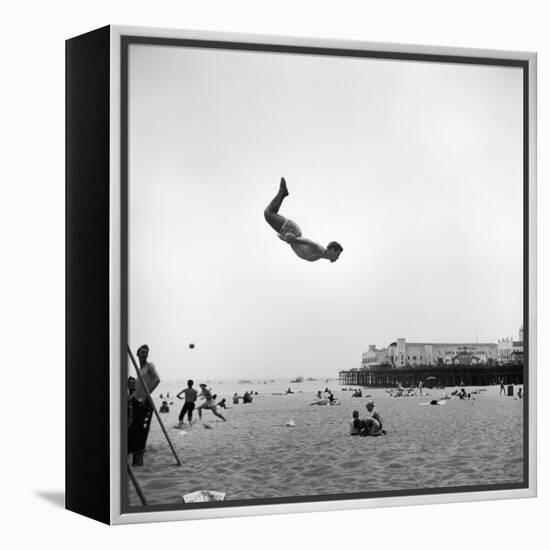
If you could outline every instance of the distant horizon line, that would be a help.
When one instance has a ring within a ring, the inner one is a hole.
[[[216,383],[217,381],[222,382],[253,383],[258,383],[263,384],[264,380],[266,383],[275,382],[286,381],[286,383],[294,383],[287,377],[281,378],[261,377],[263,378],[253,377],[225,378],[210,377],[205,380],[206,384],[212,382]],[[300,377],[304,379],[300,382],[293,382],[296,383],[311,382],[313,381],[338,380],[338,377],[334,375],[326,376],[319,376],[315,377],[311,376],[306,377],[299,375],[298,377],[294,377],[293,381]],[[161,379],[161,384],[164,382],[179,382],[186,383],[188,379],[192,379],[193,378],[177,379],[167,379]],[[199,379],[202,380],[207,377],[203,377]]]

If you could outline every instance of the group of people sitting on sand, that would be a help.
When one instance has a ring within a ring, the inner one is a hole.
[[[248,391],[244,393],[242,397],[243,404],[245,404],[252,403],[253,399],[253,393]]]
[[[247,391],[241,396],[240,396],[236,393],[234,394],[232,400],[234,405],[235,404],[239,404],[239,400],[242,399],[243,404],[253,403],[253,397],[254,395],[258,395],[258,392],[248,391]]]
[[[350,424],[350,435],[371,436],[379,436],[384,435],[387,433],[383,428],[382,420],[380,414],[375,410],[374,401],[369,400],[366,405],[367,412],[364,418],[360,418],[360,413],[356,410],[353,411],[352,416],[352,420]]]
[[[471,397],[471,393],[466,392],[465,388],[463,387],[459,390],[456,390],[450,394],[457,397],[460,399],[470,399]]]
[[[331,390],[327,387],[324,392],[318,391],[316,395],[316,400],[309,404],[311,405],[334,405],[339,404],[337,400]]]

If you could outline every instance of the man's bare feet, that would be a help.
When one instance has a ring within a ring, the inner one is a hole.
[[[287,187],[286,182],[284,177],[282,177],[280,183],[280,188],[279,193],[281,193],[283,197],[285,197],[289,195],[289,193]]]

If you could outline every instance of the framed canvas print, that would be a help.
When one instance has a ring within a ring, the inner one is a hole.
[[[67,40],[67,508],[109,524],[536,496],[536,217],[536,54],[530,53],[110,26]]]

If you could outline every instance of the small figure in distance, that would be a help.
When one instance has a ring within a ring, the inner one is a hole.
[[[277,194],[264,211],[264,216],[267,222],[278,234],[279,238],[289,244],[297,256],[307,261],[313,262],[322,259],[326,259],[334,263],[339,257],[344,248],[338,242],[334,241],[329,243],[326,248],[321,245],[302,236],[301,230],[295,222],[279,214],[279,210],[285,197],[289,195],[285,179],[281,178],[279,190]]]

